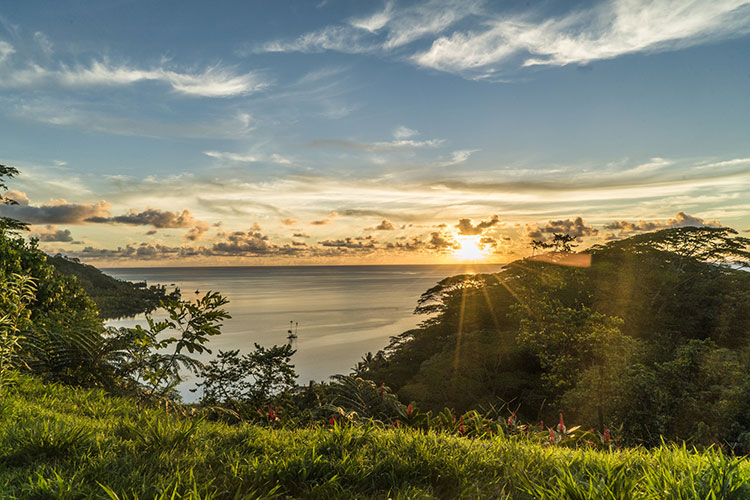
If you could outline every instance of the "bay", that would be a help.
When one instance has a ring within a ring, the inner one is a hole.
[[[293,361],[302,384],[315,380],[325,380],[332,374],[347,373],[368,352],[375,352],[387,345],[390,337],[417,326],[425,317],[412,314],[421,294],[442,279],[455,274],[498,271],[501,265],[466,265],[333,266],[142,268],[107,268],[102,271],[118,279],[179,287],[186,300],[211,290],[219,292],[230,300],[227,308],[232,318],[225,322],[221,335],[211,338],[209,346],[212,350],[239,349],[246,352],[252,350],[255,343],[266,346],[286,343],[290,321],[298,324],[296,350]],[[133,326],[137,323],[144,324],[144,316],[108,321],[110,326]],[[185,399],[195,399],[187,389],[194,388],[194,381],[188,381],[180,391]],[[202,360],[207,361],[211,356],[204,356]]]

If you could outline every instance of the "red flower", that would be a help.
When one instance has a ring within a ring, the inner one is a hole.
[[[459,433],[463,435],[465,432],[465,428],[462,424],[460,427],[459,425]]]
[[[544,427],[544,422],[542,419],[540,422],[540,429],[543,430],[544,430],[545,426]]]
[[[549,428],[549,436],[550,444],[553,445],[555,444],[555,433],[553,429],[551,428]]]
[[[603,440],[605,444],[609,445],[611,441],[611,438],[610,431],[605,425],[604,429]]]
[[[335,424],[335,420],[332,416],[329,420],[329,423],[330,425],[334,425]]]
[[[562,411],[559,415],[559,418],[558,431],[562,433],[565,433],[566,429],[564,421]]]
[[[396,421],[393,422],[394,427],[399,428],[400,426],[400,422],[396,420]]]
[[[509,417],[507,423],[508,427],[512,427],[514,423],[515,419],[515,413],[512,413]]]

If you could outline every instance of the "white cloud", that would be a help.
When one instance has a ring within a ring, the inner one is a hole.
[[[348,53],[361,53],[371,51],[375,49],[372,43],[363,39],[363,31],[350,25],[335,25],[326,27],[320,30],[304,34],[293,40],[289,41],[280,40],[267,42],[256,48],[254,52],[299,52],[308,53],[315,52],[334,51]]]
[[[388,2],[383,10],[364,18],[353,19],[348,22],[353,26],[370,32],[376,32],[388,24],[392,17],[393,7],[393,2]]]
[[[255,48],[255,52],[321,52],[329,50],[347,53],[388,52],[430,35],[438,34],[464,18],[480,13],[481,0],[430,0],[422,3],[399,9],[395,8],[392,2],[387,3],[383,10],[369,16],[350,20],[345,24],[331,25],[315,31],[304,34],[292,40],[278,40],[265,43]]]
[[[250,154],[246,155],[228,152],[210,151],[206,151],[203,153],[207,156],[220,160],[226,160],[245,163],[253,163],[262,161],[261,157],[254,155]]]
[[[43,52],[47,55],[51,55],[54,49],[54,47],[52,43],[43,32],[39,31],[34,33],[34,39],[37,43]]]
[[[149,69],[141,69],[123,64],[114,64],[105,59],[92,61],[88,66],[81,65],[73,66],[62,65],[56,69],[46,68],[32,61],[22,68],[13,68],[6,66],[0,74],[0,87],[23,88],[36,85],[56,84],[68,87],[123,86],[146,81],[154,81],[167,84],[177,93],[190,96],[211,97],[227,97],[254,93],[269,85],[259,74],[253,72],[239,73],[232,68],[217,65],[208,67],[202,71],[192,73],[175,71],[164,67],[157,67]],[[15,51],[5,42],[0,42],[0,63]]]
[[[451,164],[457,164],[466,162],[474,152],[476,152],[479,150],[457,150],[452,153],[452,160]]]
[[[229,69],[216,66],[209,67],[202,72],[193,74],[176,72],[162,68],[143,70],[129,67],[124,65],[116,66],[110,64],[106,61],[93,61],[89,67],[64,68],[57,74],[57,78],[62,84],[72,86],[109,85],[124,85],[144,81],[160,81],[168,84],[177,92],[185,95],[209,97],[225,97],[253,93],[265,87],[266,83],[254,73],[236,74]]]
[[[4,62],[7,58],[15,52],[15,50],[13,46],[7,42],[0,40],[0,64]]]
[[[339,139],[330,139],[328,140],[316,140],[309,143],[313,147],[335,147],[360,151],[380,153],[385,152],[391,152],[422,148],[431,148],[438,147],[445,141],[441,139],[432,139],[421,141],[406,139],[398,139],[391,141],[372,142],[368,143]]]
[[[270,162],[283,165],[287,165],[293,163],[290,159],[279,154],[272,154],[267,157],[263,155],[253,154],[241,154],[228,152],[212,151],[204,151],[204,155],[208,156],[215,159],[243,163],[247,163]]]
[[[587,9],[549,17],[540,17],[538,9],[512,14],[497,12],[496,7],[480,1],[429,0],[405,7],[397,7],[389,1],[383,9],[369,16],[325,27],[290,40],[279,40],[266,43],[254,49],[259,52],[321,52],[330,50],[348,53],[392,53],[424,38],[432,44],[428,49],[413,53],[407,58],[414,64],[444,71],[481,77],[495,74],[508,67],[555,66],[582,64],[639,52],[652,52],[678,49],[714,40],[720,40],[750,33],[750,0],[605,0]],[[461,21],[472,18],[471,29],[460,26]]]
[[[427,36],[440,33],[459,21],[471,15],[479,14],[482,2],[465,0],[431,0],[405,9],[394,16],[388,27],[388,36],[383,45],[384,50],[388,50],[403,46]]]
[[[396,128],[393,133],[393,137],[396,139],[406,139],[420,134],[417,130],[411,129],[405,126],[401,125]]]
[[[212,121],[204,121],[169,122],[162,120],[147,118],[135,118],[115,116],[86,102],[62,101],[41,97],[36,99],[23,99],[14,106],[12,113],[13,117],[57,126],[76,127],[87,130],[127,136],[238,139],[246,138],[254,129],[251,118],[246,112]]]
[[[532,21],[526,16],[487,19],[482,30],[455,33],[436,39],[429,50],[414,55],[412,61],[419,65],[452,72],[463,72],[473,70],[493,72],[512,57],[530,54],[523,62],[523,66],[581,64],[638,52],[676,49],[698,44],[708,40],[729,38],[750,32],[750,9],[748,0],[716,0],[709,2],[698,0],[612,0],[585,11],[580,11],[558,18]]]

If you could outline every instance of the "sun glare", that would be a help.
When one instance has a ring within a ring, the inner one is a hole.
[[[465,261],[474,261],[483,260],[487,257],[487,253],[480,241],[482,237],[478,236],[457,236],[456,238],[459,244],[458,248],[455,249],[453,254],[457,259]]]

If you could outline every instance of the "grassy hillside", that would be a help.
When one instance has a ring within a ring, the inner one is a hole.
[[[501,438],[482,440],[374,426],[326,427],[302,429],[265,428],[246,424],[231,426],[176,414],[174,410],[138,408],[132,400],[109,397],[100,391],[45,384],[31,377],[16,378],[0,395],[0,495],[5,499],[75,498],[206,499],[282,498],[485,498],[665,499],[750,498],[750,465],[714,452],[690,453],[683,448],[666,446],[649,451],[639,449],[605,452],[548,447],[521,439]]]

